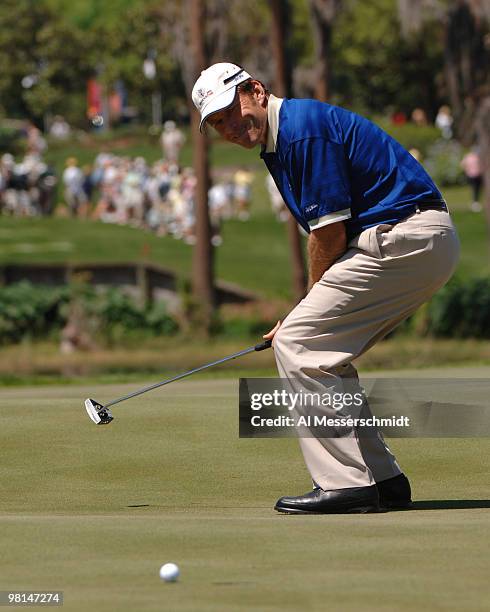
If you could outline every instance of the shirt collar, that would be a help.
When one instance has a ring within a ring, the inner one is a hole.
[[[279,112],[284,98],[275,97],[274,95],[270,94],[268,100],[267,115],[268,125],[267,142],[265,150],[268,153],[275,152],[276,148],[279,126]]]

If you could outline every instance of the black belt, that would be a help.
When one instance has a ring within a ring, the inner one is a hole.
[[[414,204],[414,213],[420,212],[426,210],[439,210],[448,212],[447,206],[445,202],[419,202]]]

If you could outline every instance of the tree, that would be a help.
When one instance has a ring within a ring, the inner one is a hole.
[[[368,115],[389,113],[393,110],[404,111],[408,116],[416,106],[421,106],[429,116],[434,116],[442,102],[439,95],[437,75],[443,71],[442,47],[441,36],[434,22],[424,22],[421,30],[407,38],[400,36],[400,23],[396,3],[391,0],[374,0],[370,2],[343,2],[335,17],[335,25],[331,33],[331,56],[335,58],[335,69],[330,71],[330,101]],[[310,95],[316,95],[313,90]]]
[[[287,17],[289,13],[287,3],[281,0],[270,0],[272,19],[272,33],[271,40],[276,72],[274,88],[280,97],[291,97],[291,70],[285,42],[287,38]],[[291,253],[291,258],[293,277],[293,294],[296,301],[300,301],[305,296],[307,284],[301,238],[296,221],[292,215],[288,218],[288,234]]]
[[[211,228],[208,205],[208,194],[210,183],[208,147],[208,136],[199,132],[200,117],[199,113],[193,106],[191,99],[191,92],[188,85],[188,97],[191,110],[191,121],[194,158],[194,165],[197,181],[195,198],[196,218],[196,243],[193,255],[193,292],[199,307],[200,318],[202,322],[204,331],[209,332],[212,321],[215,305],[213,247],[211,243]],[[190,48],[192,60],[193,82],[199,75],[208,65],[206,54],[204,37],[205,27],[205,11],[204,0],[190,0],[189,13],[189,29],[191,40]]]
[[[489,83],[490,46],[488,42],[490,17],[490,4],[482,0],[457,0],[448,3],[441,0],[398,0],[399,13],[402,32],[406,37],[412,36],[421,30],[425,22],[436,20],[443,25],[444,55],[444,72],[447,97],[451,105],[459,136],[463,138],[468,135],[470,126],[474,124],[474,120],[478,104],[488,93]]]
[[[144,111],[149,108],[147,98],[152,88],[156,87],[172,93],[164,98],[166,106],[177,107],[176,98],[184,99],[183,87],[175,63],[170,56],[168,40],[159,37],[159,28],[154,5],[156,0],[142,0],[143,7],[134,7],[130,0],[118,0],[118,9],[125,9],[122,14],[114,10],[115,4],[92,1],[85,5],[62,0],[4,0],[0,9],[0,58],[2,65],[0,76],[0,104],[6,114],[40,120],[45,113],[63,114],[72,125],[86,126],[86,84],[89,77],[98,71],[100,80],[108,90],[120,78],[131,93],[131,103]],[[143,73],[142,64],[151,47],[157,52],[157,75],[151,86]],[[89,3],[92,11],[85,18],[92,16],[83,26],[78,24],[71,11],[89,9]]]
[[[480,152],[483,164],[483,183],[485,187],[485,198],[484,205],[489,233],[489,242],[490,240],[490,126],[490,96],[486,96],[479,106],[478,112],[476,118],[476,129],[479,136]]]
[[[11,116],[29,117],[40,120],[47,112],[69,114],[75,117],[80,110],[77,99],[79,85],[88,73],[88,66],[85,59],[88,45],[79,32],[63,20],[63,16],[49,9],[44,0],[37,2],[30,0],[5,0],[2,4],[0,15],[0,60],[2,67],[0,74],[0,103],[5,113]]]
[[[197,182],[195,196],[196,230],[196,243],[193,254],[192,271],[192,290],[195,306],[192,313],[193,323],[198,324],[206,335],[210,332],[216,306],[216,299],[214,283],[214,254],[211,239],[211,226],[208,205],[208,193],[210,185],[209,152],[209,141],[206,133],[201,134],[199,130],[200,115],[192,103],[192,88],[201,71],[208,67],[210,62],[206,36],[208,12],[208,4],[203,0],[187,0],[183,3],[172,3],[160,10],[159,19],[161,36],[169,42],[172,55],[179,67],[185,90],[185,96],[191,120],[191,129],[194,158],[193,162]]]
[[[342,5],[342,0],[308,0],[315,46],[315,97],[320,100],[325,101],[329,100],[330,96],[331,64],[331,49],[332,31],[333,23]]]
[[[406,36],[420,28],[426,19],[438,19],[444,26],[444,71],[447,93],[454,115],[457,134],[464,144],[468,145],[476,142],[479,146],[482,161],[489,236],[490,241],[490,42],[490,4],[483,0],[458,0],[447,4],[437,0],[398,0],[401,21]],[[405,21],[411,25],[408,30]]]
[[[489,86],[489,77],[490,47],[485,41],[485,36],[489,34],[488,25],[483,12],[479,10],[479,3],[468,0],[458,0],[454,5],[450,6],[445,17],[445,71],[449,97],[454,113],[459,135],[463,139],[469,128],[473,123],[479,107],[485,96],[490,95]]]
[[[86,83],[93,70],[89,63],[88,56],[91,39],[83,34],[64,20],[60,20],[58,16],[53,16],[36,32],[36,53],[38,57],[38,81],[31,88],[24,90],[23,95],[29,114],[37,118],[54,114],[61,114],[72,124],[84,125],[86,115],[85,100]]]

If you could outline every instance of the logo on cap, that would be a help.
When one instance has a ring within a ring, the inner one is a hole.
[[[196,91],[199,100],[198,104],[201,109],[205,101],[208,97],[214,93],[212,90],[207,90],[207,91],[203,88],[201,88]]]

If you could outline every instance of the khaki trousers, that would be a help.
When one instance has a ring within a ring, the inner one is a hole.
[[[459,240],[449,215],[446,211],[423,210],[394,225],[379,225],[364,231],[349,243],[347,252],[329,268],[306,296],[289,314],[276,334],[273,343],[279,377],[297,380],[304,389],[322,392],[326,387],[342,389],[342,379],[357,377],[357,373],[351,361],[366,351],[412,313],[449,280],[458,261]],[[350,436],[335,438],[300,438],[300,444],[307,467],[314,482],[324,490],[368,486],[397,475],[402,471],[380,433],[370,437],[361,436],[354,430]]]

